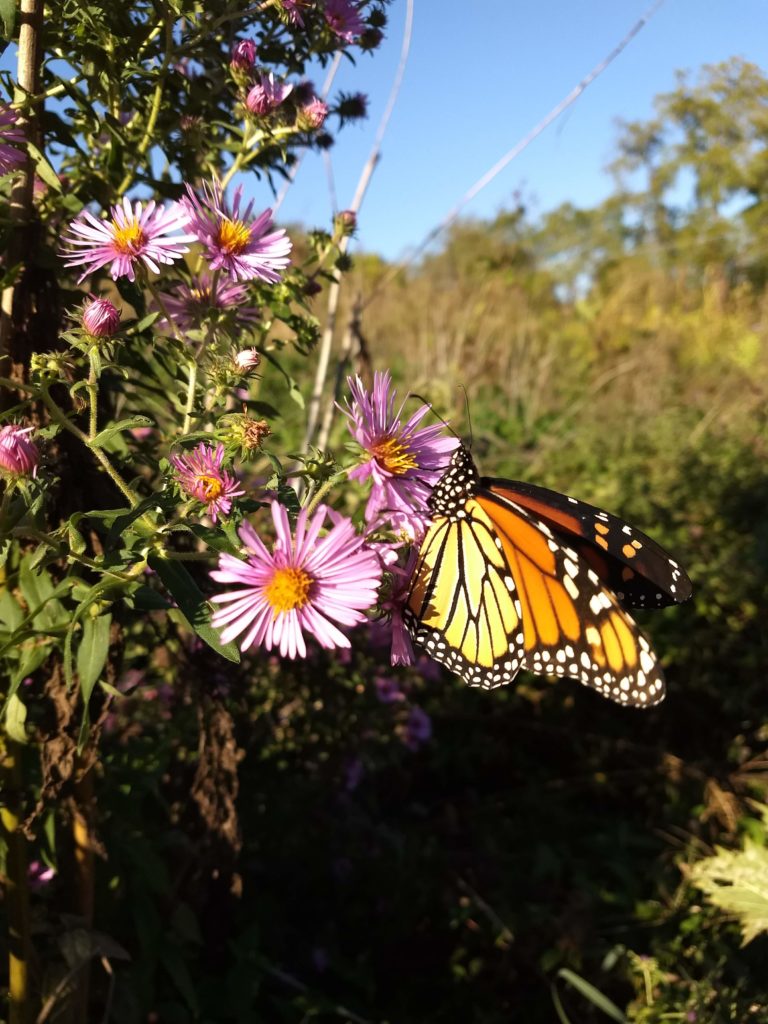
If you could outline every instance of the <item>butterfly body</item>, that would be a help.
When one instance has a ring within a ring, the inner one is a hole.
[[[652,649],[624,607],[658,605],[686,599],[691,586],[683,571],[653,541],[615,517],[563,495],[525,484],[480,476],[468,450],[459,445],[428,502],[433,519],[422,544],[404,610],[405,623],[415,643],[471,685],[490,687],[510,683],[522,667],[541,674],[574,677],[618,703],[646,708],[664,699],[664,680]]]

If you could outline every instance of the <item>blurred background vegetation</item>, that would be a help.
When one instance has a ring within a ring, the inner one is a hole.
[[[108,958],[115,976],[110,1018],[118,1022],[470,1022],[633,1021],[768,1022],[768,939],[763,932],[742,947],[742,920],[713,906],[691,879],[691,866],[719,846],[766,851],[766,827],[757,802],[765,799],[768,735],[766,593],[768,578],[768,358],[768,80],[755,66],[733,60],[659,98],[653,122],[620,126],[614,164],[615,192],[594,210],[566,206],[533,217],[524,199],[491,222],[461,221],[418,265],[397,271],[373,254],[357,255],[346,296],[361,295],[363,347],[352,369],[391,368],[402,389],[424,393],[467,434],[466,387],[476,457],[485,472],[538,481],[603,506],[653,535],[686,565],[696,592],[688,605],[638,617],[664,660],[670,696],[662,706],[641,714],[614,706],[576,684],[521,677],[515,689],[477,693],[423,660],[412,670],[391,670],[375,624],[347,657],[320,652],[297,666],[253,656],[238,668],[165,635],[151,612],[132,638],[133,662],[123,665],[123,697],[101,721],[104,764],[96,783],[99,834],[110,857],[97,859],[96,929],[88,955]],[[38,941],[75,963],[83,935],[66,915],[68,866],[57,862],[50,829],[38,855],[59,870],[37,893]],[[264,398],[286,412],[274,449],[298,446],[299,413],[265,382]],[[106,999],[111,979],[95,967],[91,986]]]

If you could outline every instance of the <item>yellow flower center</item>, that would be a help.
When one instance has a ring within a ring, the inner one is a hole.
[[[403,475],[410,470],[417,468],[417,463],[410,449],[394,438],[375,444],[370,452],[382,468],[393,475]]]
[[[270,583],[265,587],[264,594],[267,600],[272,607],[274,616],[304,606],[309,600],[309,593],[314,579],[301,568],[289,567],[276,569]]]
[[[114,246],[122,255],[135,255],[146,244],[146,238],[140,225],[136,219],[131,219],[128,223],[121,226],[114,220],[112,220]]]
[[[215,477],[204,474],[199,474],[196,479],[202,493],[203,499],[207,502],[212,502],[219,498],[223,489],[222,482]]]
[[[237,255],[243,251],[250,241],[250,229],[243,221],[224,219],[221,224],[218,234],[218,243],[225,252],[230,255]]]

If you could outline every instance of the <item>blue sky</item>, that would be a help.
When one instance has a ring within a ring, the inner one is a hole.
[[[651,4],[648,0],[417,0],[411,53],[403,87],[360,218],[359,245],[393,259],[419,243],[479,177],[554,107],[616,44]],[[473,201],[466,214],[486,217],[511,204],[518,189],[542,211],[569,200],[579,205],[593,204],[611,192],[611,179],[602,169],[614,153],[617,119],[644,119],[652,115],[654,95],[675,88],[675,70],[692,69],[739,55],[768,70],[768,0],[666,0],[650,21],[617,59],[564,114]],[[372,143],[399,59],[406,0],[393,0],[387,40],[373,56],[362,55],[354,68],[344,63],[334,87],[369,94],[370,120],[346,127],[331,152],[339,206],[348,206]],[[314,154],[307,158],[281,209],[279,219],[327,227],[331,205],[323,161]]]

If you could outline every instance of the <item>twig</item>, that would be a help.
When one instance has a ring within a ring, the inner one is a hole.
[[[394,265],[382,278],[365,303],[366,308],[376,297],[399,273],[413,263],[444,230],[454,223],[464,208],[513,160],[518,156],[555,120],[574,103],[592,82],[616,59],[659,9],[664,0],[655,0],[607,56],[598,64],[525,136],[503,156],[479,179],[472,186],[436,227],[431,230],[417,247],[403,260]]]
[[[17,66],[18,80],[15,96],[17,103],[24,97],[36,96],[39,90],[38,82],[41,59],[41,33],[45,0],[21,0]],[[11,229],[5,261],[6,267],[13,267],[25,261],[29,244],[28,226],[32,216],[33,200],[34,166],[32,156],[28,153],[24,168],[12,186],[9,207]],[[10,341],[13,328],[13,307],[16,284],[12,283],[3,290],[0,306],[0,361],[10,353]],[[38,114],[43,102],[34,103],[19,116],[18,125],[32,142],[38,143]],[[17,376],[13,369],[10,376]]]
[[[372,148],[359,180],[356,191],[349,209],[356,215],[362,204],[376,166],[380,158],[382,144],[401,86],[411,45],[414,5],[412,0],[408,0],[400,58],[386,108],[380,122]],[[326,326],[322,337],[317,368],[307,416],[307,426],[302,451],[307,452],[312,442],[318,426],[320,405],[322,400],[329,363],[340,293],[340,280],[338,275],[329,288]],[[350,236],[346,235],[340,240],[339,249],[343,255],[347,250]]]

